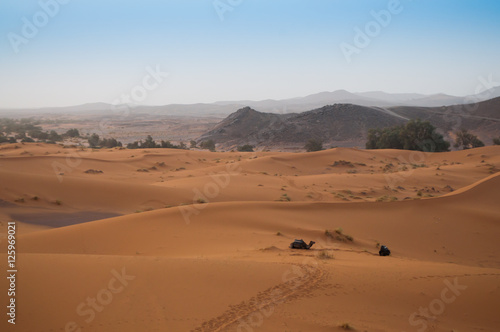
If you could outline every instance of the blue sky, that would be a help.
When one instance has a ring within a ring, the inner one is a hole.
[[[492,76],[494,81],[500,82],[500,0],[399,0],[354,0],[142,0],[58,0],[39,0],[5,0],[0,3],[0,108],[15,107],[63,106],[95,102],[112,102],[141,84],[148,73],[147,67],[160,69],[170,74],[139,103],[151,105],[249,99],[277,99],[301,96],[317,92],[344,89],[355,92],[378,90],[390,92],[446,93],[457,95],[472,94],[480,83],[478,78]],[[356,27],[366,34],[366,28],[372,27],[369,45],[355,44]],[[35,23],[37,18],[40,26],[33,36],[23,34],[24,22]],[[388,11],[392,16],[382,25],[375,20],[371,12]],[[357,48],[348,61],[340,46],[348,44]],[[53,17],[44,13],[44,5],[58,10]],[[228,10],[218,13],[214,3]],[[398,9],[396,14],[389,11],[392,5]]]

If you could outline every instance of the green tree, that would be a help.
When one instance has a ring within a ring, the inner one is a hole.
[[[481,147],[485,145],[484,144],[481,140],[479,140],[477,136],[470,133],[465,129],[462,128],[462,129],[455,133],[457,137],[456,138],[454,146],[456,148],[462,148],[463,150],[471,148]]]
[[[496,145],[500,145],[500,137],[496,138],[493,138],[493,144]]]
[[[175,144],[174,146],[170,141],[163,141],[162,139],[161,143],[161,147],[164,148],[175,148]]]
[[[197,144],[196,141],[192,140],[190,142],[190,148],[197,148]]]
[[[237,150],[241,152],[254,152],[254,149],[253,151],[254,146],[247,144],[246,145],[240,146],[237,147]]]
[[[148,135],[146,139],[140,146],[140,148],[155,148],[160,147],[160,146],[156,144],[156,143],[153,139],[151,135]]]
[[[314,139],[309,139],[305,145],[304,148],[305,148],[307,152],[311,152],[323,150],[323,144],[320,140]]]
[[[99,146],[100,139],[98,134],[94,133],[88,139],[89,146],[92,148],[98,148]]]
[[[118,141],[114,138],[105,139],[107,138],[100,140],[98,145],[101,147],[107,148],[120,147],[122,146],[122,143]]]
[[[80,133],[79,133],[78,129],[74,128],[70,129],[63,135],[70,137],[80,137]]]
[[[62,141],[62,136],[57,133],[56,131],[52,130],[51,130],[48,136],[48,139],[52,141]]]
[[[443,136],[436,132],[436,128],[427,121],[415,120],[411,120],[404,125],[397,126],[380,129],[369,129],[367,137],[366,149],[398,149],[415,150],[429,152],[436,152],[449,151],[450,143],[444,140]]]
[[[200,145],[201,148],[203,149],[207,149],[213,152],[215,151],[215,141],[211,139],[209,139],[209,140],[201,142]]]

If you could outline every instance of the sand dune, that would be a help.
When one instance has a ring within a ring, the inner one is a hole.
[[[407,151],[339,149],[303,154],[279,153],[214,153],[199,151],[153,150],[105,150],[89,153],[59,176],[52,168],[53,162],[67,163],[63,153],[77,151],[51,146],[28,144],[0,151],[0,193],[1,246],[5,247],[5,223],[15,215],[32,214],[49,224],[51,214],[70,215],[74,213],[114,213],[117,217],[55,228],[18,222],[18,323],[14,328],[1,320],[1,331],[72,331],[73,322],[84,331],[337,331],[345,323],[359,331],[497,331],[500,323],[497,313],[500,302],[500,264],[498,239],[500,235],[500,199],[499,146],[447,153],[418,154]],[[287,245],[296,238],[317,241],[311,251],[291,251]],[[393,254],[388,257],[377,256],[380,243],[389,246]],[[86,301],[95,297],[99,298],[94,309]],[[6,279],[1,279],[0,289],[8,289]],[[87,169],[103,170],[96,174],[85,173]]]

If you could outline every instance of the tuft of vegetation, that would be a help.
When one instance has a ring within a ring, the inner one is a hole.
[[[22,198],[20,198],[13,200],[17,203],[24,203],[25,201],[25,199],[21,197]]]
[[[282,234],[279,230],[276,234],[276,236],[282,236]]]
[[[327,229],[324,233],[327,237],[338,240],[344,242],[348,241],[353,242],[354,240],[352,236],[348,235],[343,233],[343,229],[340,227],[336,229],[333,232]]]
[[[350,168],[355,167],[353,163],[349,161],[341,160],[337,160],[339,161],[336,161],[330,166],[335,167],[339,166],[352,167]]]
[[[204,204],[208,202],[206,200],[202,198],[198,198],[196,202],[199,204]]]
[[[354,328],[348,323],[344,323],[340,325],[339,326],[339,327],[345,330],[354,330]]]
[[[496,138],[493,138],[493,144],[496,145],[500,145],[500,137]]]
[[[308,153],[309,152],[319,151],[323,150],[323,142],[317,139],[312,138],[307,141],[304,147]]]
[[[380,129],[370,129],[368,132],[368,140],[366,144],[366,149],[397,149],[412,150],[428,152],[438,152],[449,151],[450,143],[444,140],[443,136],[436,132],[436,128],[428,121],[423,121],[419,120],[411,120],[404,125],[397,126]]]
[[[62,206],[62,201],[60,200],[55,200],[54,203],[55,204],[60,206],[61,204]]]
[[[89,169],[87,170],[83,173],[92,174],[100,174],[104,172],[101,170]]]
[[[389,196],[385,195],[380,197],[375,201],[380,202],[390,202],[399,200],[396,198],[398,197],[393,196]]]
[[[291,199],[286,193],[284,194],[280,197],[279,201],[291,201]]]
[[[454,147],[457,148],[462,148],[463,150],[472,148],[483,147],[484,143],[480,140],[479,140],[477,136],[472,134],[473,133],[469,133],[466,129],[463,128],[461,129],[455,133],[457,137],[456,136]]]
[[[334,259],[334,256],[330,253],[326,251],[322,251],[318,253],[317,258],[322,259]]]

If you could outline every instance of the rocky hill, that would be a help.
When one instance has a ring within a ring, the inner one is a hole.
[[[230,149],[239,145],[250,144],[262,149],[301,149],[307,140],[313,138],[323,141],[325,147],[341,146],[346,147],[364,147],[367,131],[372,128],[381,128],[401,124],[411,119],[429,120],[451,142],[454,138],[454,132],[461,128],[465,128],[477,135],[489,146],[492,138],[500,136],[500,98],[496,98],[473,104],[437,107],[419,107],[411,106],[384,108],[378,107],[371,107],[349,104],[339,104],[329,105],[306,112],[287,114],[263,113],[248,107],[243,108],[232,114],[218,124],[211,130],[199,137],[198,141],[213,139],[222,149]]]
[[[297,114],[282,114],[262,113],[247,107],[241,109],[227,117],[212,130],[201,136],[198,141],[212,139],[224,148],[231,148],[238,145],[249,144],[263,148],[302,148],[307,139],[314,138],[322,140],[326,146],[363,146],[367,130],[371,128],[379,128],[404,123],[404,119],[381,108],[367,107],[349,104],[336,104],[322,107],[318,109]]]

